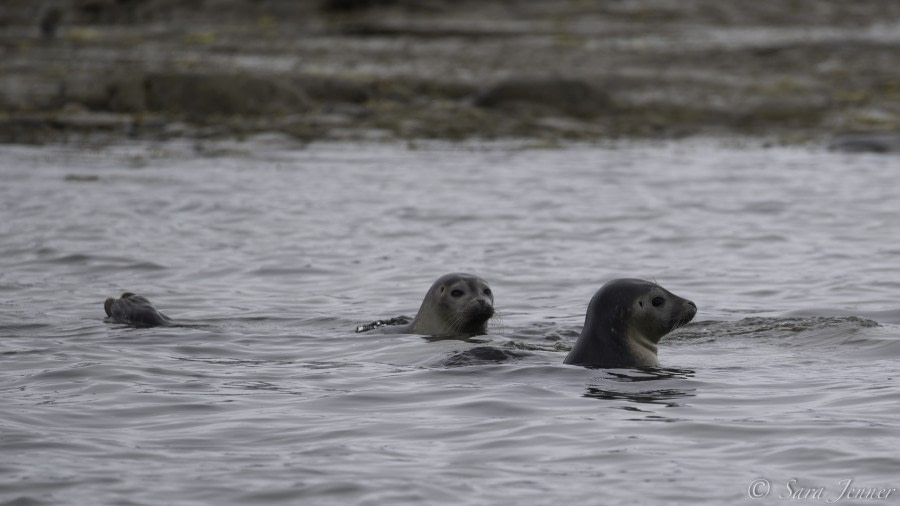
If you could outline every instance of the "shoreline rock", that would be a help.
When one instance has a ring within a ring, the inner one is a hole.
[[[488,139],[520,137],[551,141],[639,137],[668,138],[713,134],[761,136],[790,142],[833,139],[850,132],[879,136],[900,131],[900,70],[894,65],[900,4],[887,0],[848,3],[835,0],[801,0],[761,8],[751,3],[732,4],[706,0],[674,4],[660,0],[590,4],[573,0],[473,2],[386,0],[380,1],[320,2],[217,0],[196,3],[186,0],[7,0],[0,16],[0,142],[37,141],[98,133],[123,136],[202,135],[238,136],[267,131],[282,132],[304,140],[368,138],[373,132],[399,139]],[[72,107],[83,109],[74,120]]]

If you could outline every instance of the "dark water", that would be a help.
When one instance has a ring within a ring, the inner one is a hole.
[[[855,488],[900,489],[900,319],[898,159],[715,141],[577,146],[546,150],[513,145],[286,145],[274,137],[244,143],[146,144],[90,149],[3,146],[0,154],[0,504],[737,504],[771,486],[766,503],[855,502],[840,496],[848,479]],[[659,370],[591,370],[561,365],[580,328],[587,302],[603,281],[622,276],[650,278],[699,305],[697,321],[662,340]],[[490,280],[499,312],[490,336],[467,341],[353,333],[356,324],[415,312],[426,289],[441,273],[470,271]],[[125,290],[140,292],[185,327],[135,329],[103,322],[102,301]],[[823,489],[818,498],[780,499],[799,489]],[[861,504],[897,504],[899,492]],[[498,349],[515,358],[497,362]]]

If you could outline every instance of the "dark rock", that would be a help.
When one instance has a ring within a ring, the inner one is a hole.
[[[350,12],[373,8],[386,6],[397,3],[397,0],[323,0],[321,3],[322,10],[328,12]]]
[[[46,10],[41,16],[39,23],[40,30],[43,37],[47,39],[52,39],[56,37],[58,27],[63,17],[63,11],[55,6]]]
[[[311,99],[323,102],[335,102],[364,103],[372,97],[372,85],[361,81],[335,77],[305,76],[298,79],[298,85]]]
[[[26,116],[7,119],[0,118],[0,143],[34,144],[39,145],[59,139],[59,126],[47,118]]]
[[[115,112],[134,113],[146,110],[146,101],[144,89],[144,80],[142,76],[136,77],[125,78],[115,81],[107,87],[106,109]]]
[[[75,12],[78,16],[79,20],[90,24],[107,23],[134,23],[136,20],[136,13],[139,8],[146,5],[155,3],[147,0],[74,0],[74,4]]]
[[[609,110],[612,104],[610,97],[604,92],[581,80],[554,78],[537,79],[533,78],[508,79],[494,85],[481,92],[475,99],[476,105],[483,107],[497,107],[513,105],[535,105],[546,106],[569,115],[584,117],[595,116]]]
[[[859,133],[857,134],[849,134],[837,137],[828,146],[830,150],[851,153],[900,153],[900,134],[892,133]]]
[[[304,112],[310,108],[309,99],[303,90],[280,78],[242,74],[154,73],[146,76],[143,81],[144,100],[148,110],[156,112],[182,113],[195,116],[240,115],[280,115]],[[123,104],[138,104],[136,97],[128,97],[128,89],[123,89],[120,96]]]

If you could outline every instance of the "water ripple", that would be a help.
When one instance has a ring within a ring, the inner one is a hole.
[[[713,140],[527,150],[518,145],[425,144],[414,150],[395,145],[314,144],[298,150],[252,145],[221,158],[198,156],[196,146],[131,144],[98,149],[10,147],[0,166],[0,381],[0,504],[511,504],[573,503],[731,504],[744,499],[750,481],[762,477],[782,485],[790,477],[831,486],[848,477],[873,486],[896,486],[900,353],[894,273],[900,218],[892,172],[880,157],[851,158],[807,148],[727,147]],[[561,364],[582,327],[587,302],[604,280],[622,276],[651,278],[698,303],[699,316],[659,343],[659,370],[591,370]],[[427,289],[439,273],[469,270],[490,280],[499,312],[487,336],[463,340],[354,333],[361,322],[415,314]],[[103,300],[124,291],[141,292],[179,325],[144,330],[103,322]]]

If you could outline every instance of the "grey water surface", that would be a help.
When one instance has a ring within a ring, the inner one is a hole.
[[[847,498],[843,488],[900,489],[900,318],[898,157],[836,153],[812,147],[765,147],[749,141],[626,142],[538,149],[518,144],[290,144],[275,137],[231,143],[169,141],[88,148],[1,146],[0,158],[0,504],[34,505],[351,504],[778,504],[787,502],[897,504],[900,493],[863,500]],[[604,281],[618,277],[650,278],[699,305],[696,319],[660,342],[660,370],[593,370],[561,364],[579,332],[588,300]],[[412,316],[433,279],[452,270],[476,273],[491,282],[498,311],[489,335],[467,341],[353,332],[357,325],[400,315]],[[127,290],[144,295],[183,326],[139,329],[103,322],[103,299]]]

